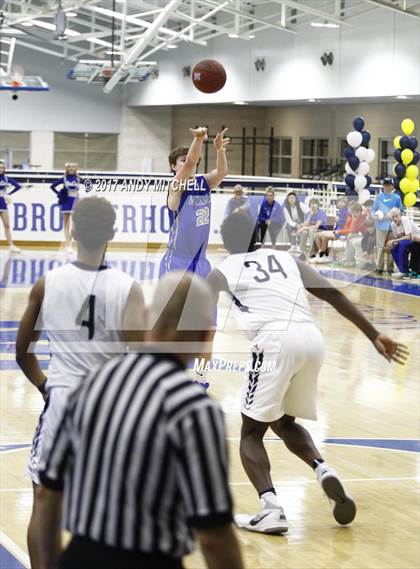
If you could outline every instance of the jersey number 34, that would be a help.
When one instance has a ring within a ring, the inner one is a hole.
[[[269,255],[267,258],[267,270],[264,269],[261,264],[257,261],[246,261],[243,265],[247,268],[251,268],[252,265],[256,265],[257,274],[252,278],[257,282],[261,283],[266,282],[270,280],[270,273],[281,273],[286,280],[288,278],[286,273],[277,258],[273,255]]]

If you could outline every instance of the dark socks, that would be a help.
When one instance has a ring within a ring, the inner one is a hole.
[[[259,497],[261,498],[263,494],[270,492],[274,494],[276,494],[276,490],[272,487],[269,488],[261,492],[259,492]]]
[[[325,462],[322,458],[318,458],[320,459],[315,459],[312,464],[312,468],[315,470],[319,465]]]

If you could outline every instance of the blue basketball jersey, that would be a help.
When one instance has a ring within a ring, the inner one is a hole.
[[[175,257],[179,256],[191,258],[191,260],[205,257],[208,244],[210,228],[211,208],[211,192],[205,176],[198,175],[194,180],[189,181],[187,188],[182,195],[179,207],[177,212],[169,211],[170,229],[167,255]]]

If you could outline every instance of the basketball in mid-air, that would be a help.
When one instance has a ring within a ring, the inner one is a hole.
[[[207,93],[214,93],[222,89],[226,81],[226,72],[223,66],[218,61],[207,59],[209,60],[204,60],[196,64],[192,72],[192,81],[196,88],[202,92]]]

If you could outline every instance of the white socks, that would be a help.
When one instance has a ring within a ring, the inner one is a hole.
[[[277,509],[280,507],[280,503],[277,496],[274,492],[270,491],[268,491],[261,495],[260,499],[261,501],[263,511],[264,510],[270,510]]]

